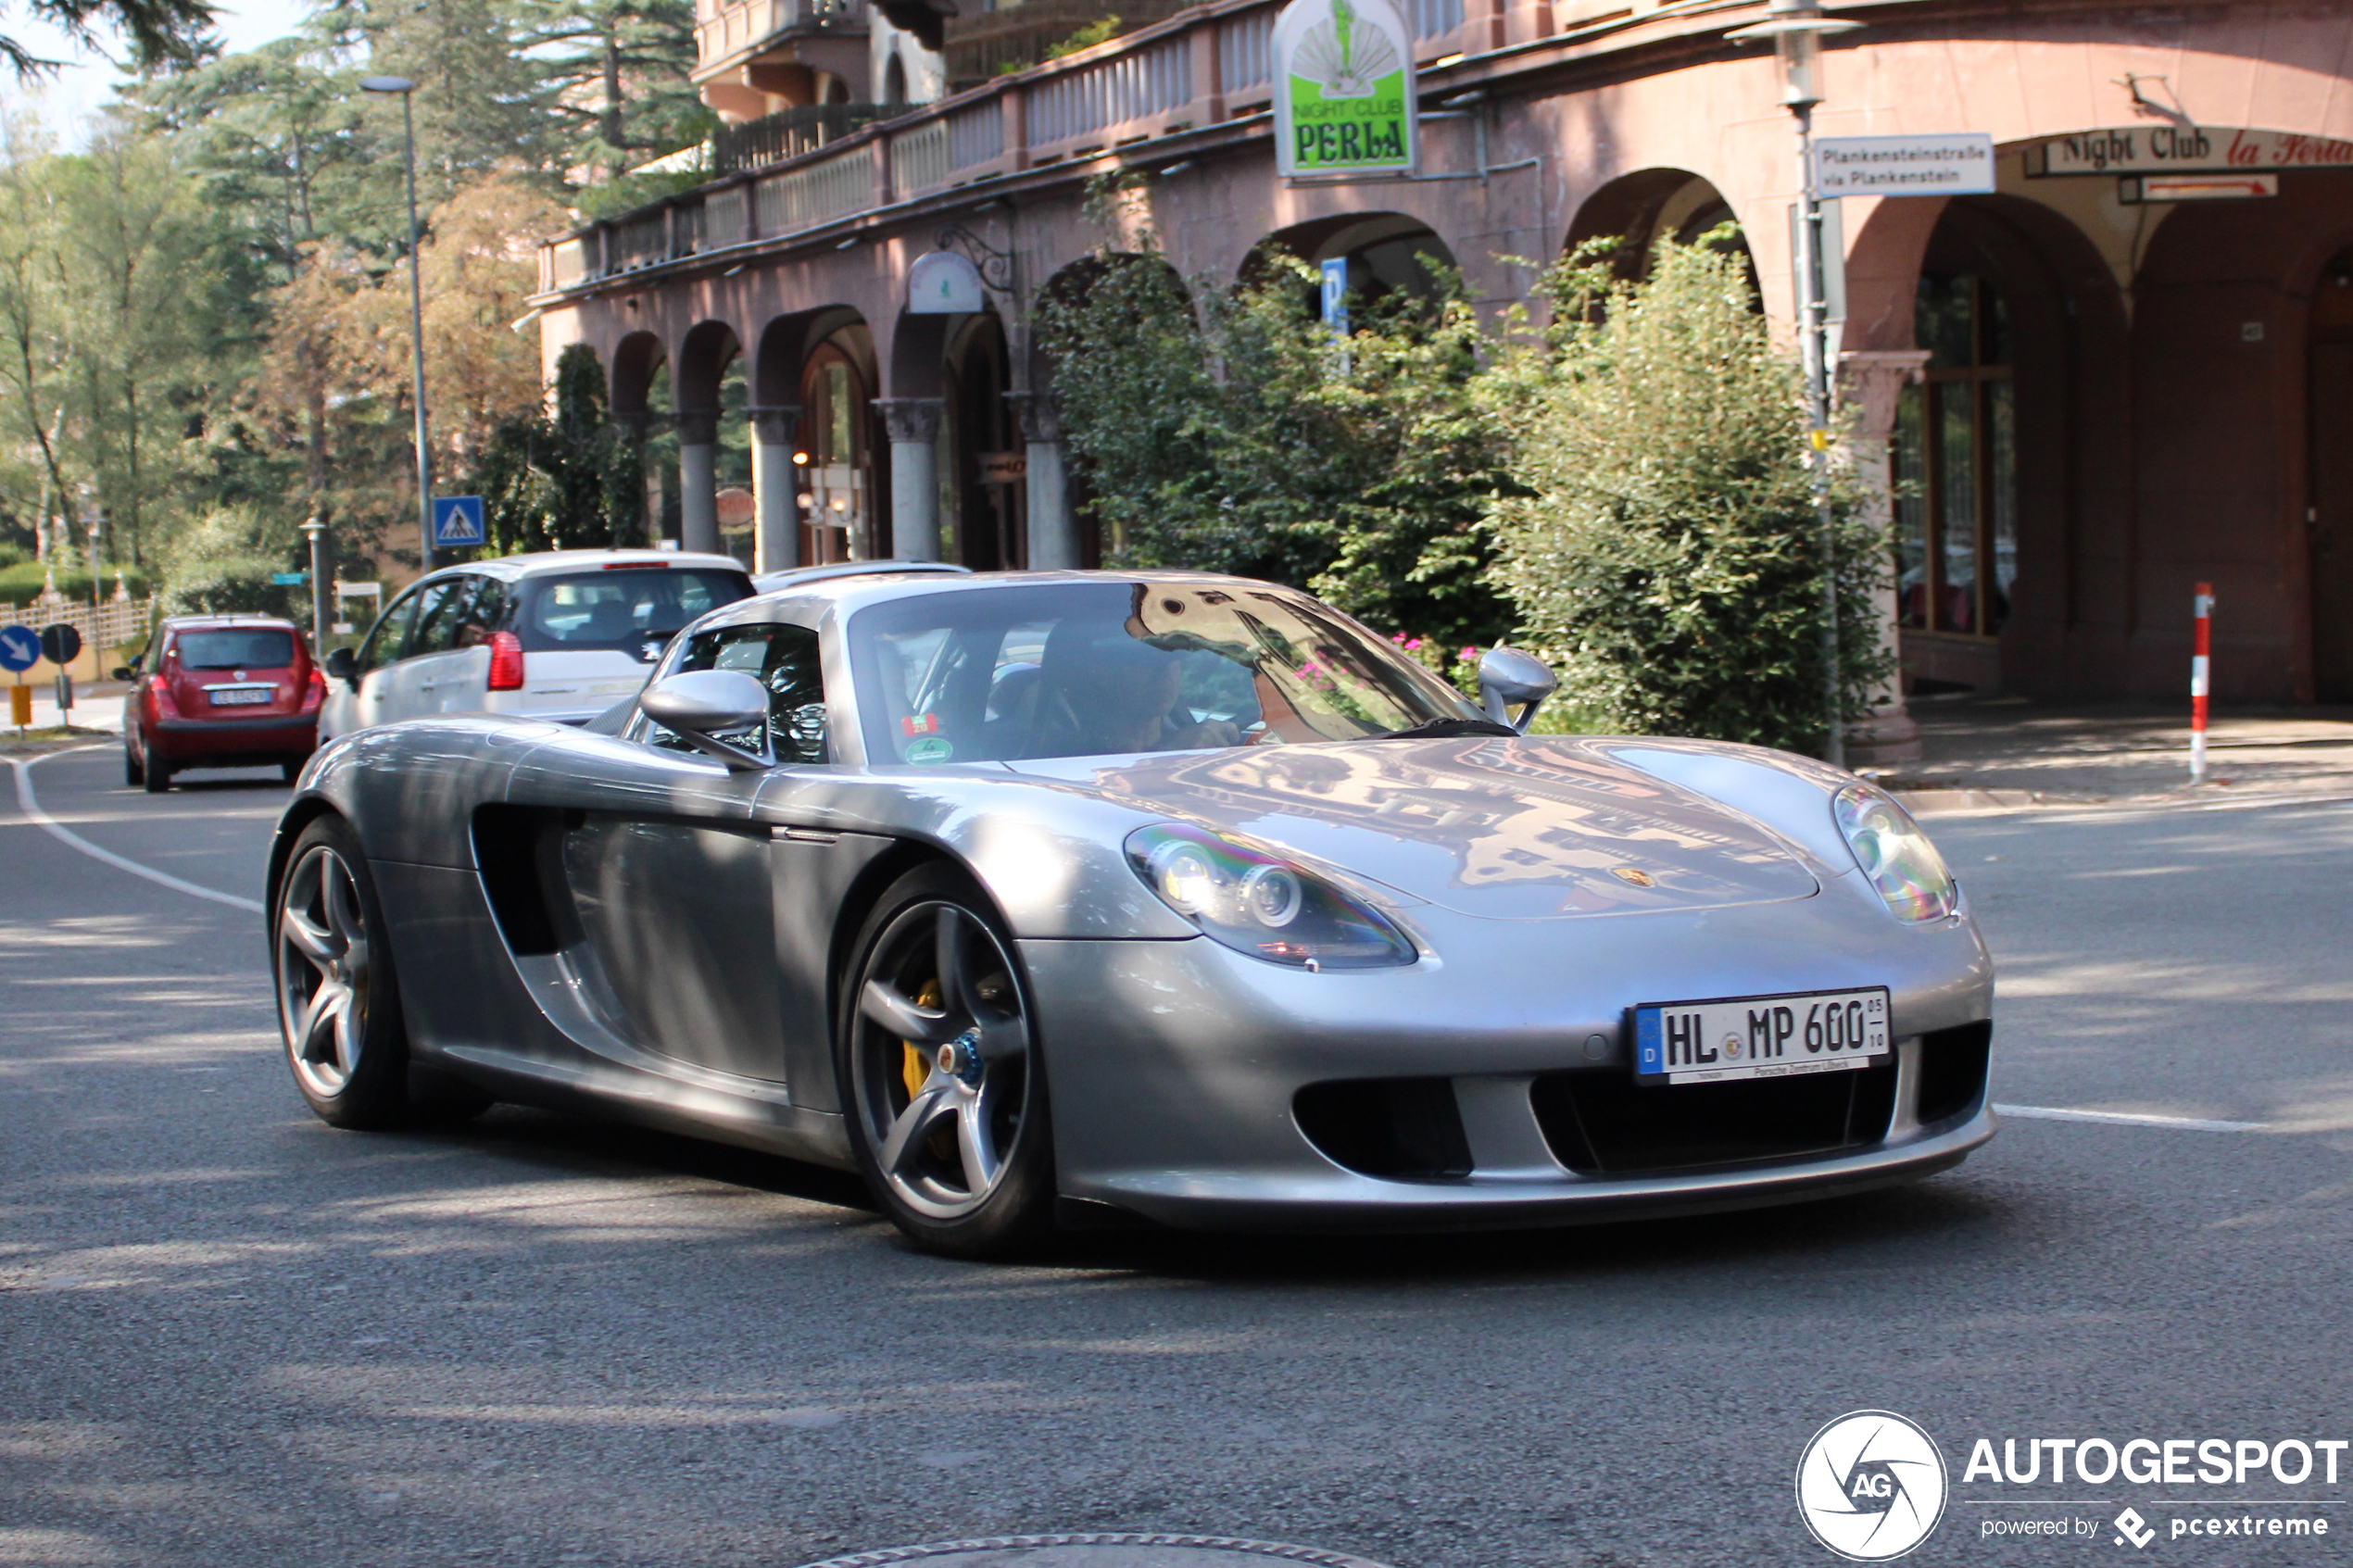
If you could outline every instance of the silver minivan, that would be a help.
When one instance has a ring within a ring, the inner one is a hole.
[[[636,693],[673,635],[705,611],[750,596],[754,590],[745,569],[732,557],[646,549],[556,551],[463,563],[424,576],[393,598],[357,649],[337,650],[325,660],[329,690],[320,711],[320,741],[378,724],[430,714],[487,711],[584,723]]]

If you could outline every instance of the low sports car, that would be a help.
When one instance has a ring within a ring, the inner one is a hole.
[[[674,641],[639,696],[586,727],[490,715],[421,718],[338,738],[308,765],[270,850],[269,927],[284,1044],[299,1091],[328,1123],[362,1128],[507,1100],[618,1115],[862,1173],[882,1210],[923,1246],[972,1257],[1032,1247],[1059,1227],[1150,1225],[1304,1230],[1529,1226],[1758,1205],[1862,1190],[1949,1169],[1987,1138],[1993,968],[1955,878],[1902,807],[1871,784],[1795,755],[1696,740],[1524,734],[1554,678],[1524,653],[1491,650],[1475,703],[1387,641],[1302,593],[1253,581],[1177,571],[966,573],[865,565],[813,570],[699,618]]]

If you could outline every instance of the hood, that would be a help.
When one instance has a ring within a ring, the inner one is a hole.
[[[1242,748],[1160,758],[1037,759],[1005,764],[1017,771],[1085,784],[1123,804],[1252,838],[1467,916],[1521,920],[1695,909],[1806,898],[1819,890],[1816,878],[1784,842],[1742,814],[1590,749],[1575,737],[1467,738]]]

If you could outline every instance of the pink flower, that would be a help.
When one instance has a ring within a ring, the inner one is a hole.
[[[1403,646],[1407,651],[1418,650],[1423,645],[1421,639],[1416,638],[1404,642]]]
[[[1459,655],[1459,659],[1465,661],[1476,662],[1478,657],[1478,650],[1474,646],[1466,646]]]

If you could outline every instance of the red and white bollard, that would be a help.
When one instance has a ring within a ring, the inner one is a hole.
[[[2204,784],[2207,774],[2210,639],[2210,619],[2214,597],[2210,583],[2196,583],[2194,602],[2194,652],[2191,681],[2192,706],[2191,771],[2193,784]]]

